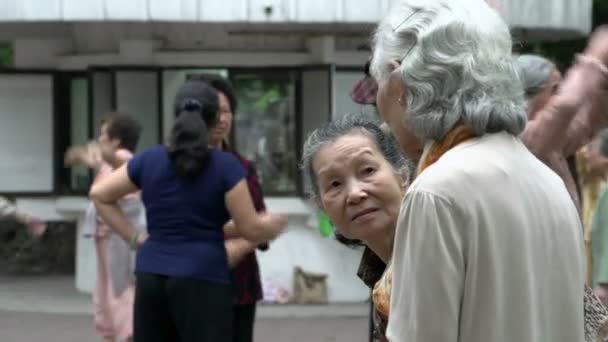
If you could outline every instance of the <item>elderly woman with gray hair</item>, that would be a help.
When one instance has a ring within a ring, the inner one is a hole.
[[[401,201],[413,170],[413,164],[402,155],[394,138],[376,123],[360,116],[348,115],[329,123],[311,133],[304,144],[302,156],[302,169],[310,195],[321,209],[325,211],[337,230],[338,240],[346,244],[357,244],[361,242],[369,248],[364,253],[375,266],[367,272],[363,271],[359,275],[369,288],[374,288],[374,318],[376,337],[383,341],[388,316],[389,298],[384,294],[381,279],[382,273],[391,256],[393,245],[393,238]]]
[[[371,70],[378,83],[377,105],[381,115],[391,128],[404,152],[415,151],[415,146],[424,146],[418,169],[418,176],[407,191],[400,209],[391,261],[385,274],[390,290],[390,314],[387,334],[390,341],[521,341],[580,341],[584,339],[583,308],[584,253],[578,213],[562,180],[533,155],[518,137],[523,132],[527,119],[524,93],[511,56],[512,42],[508,27],[498,14],[482,0],[443,0],[431,1],[400,0],[380,23],[376,32]]]
[[[577,61],[562,81],[562,76],[554,63],[543,57],[535,55],[522,55],[517,57],[516,61],[524,87],[528,108],[529,123],[521,138],[531,151],[562,177],[576,205],[580,208],[580,200],[576,191],[576,184],[566,162],[566,158],[572,156],[581,148],[591,141],[600,130],[608,126],[608,30],[602,27],[594,33],[584,53],[578,56]]]
[[[585,146],[603,128],[608,126],[608,73],[608,31],[604,28],[598,30],[592,37],[584,53],[577,58],[577,62],[568,72],[564,80],[554,63],[543,57],[535,55],[520,55],[516,59],[524,87],[528,104],[528,114],[530,122],[521,138],[533,153],[555,171],[562,178],[581,214],[584,227],[584,235],[587,248],[587,268],[589,276],[592,267],[591,252],[591,224],[595,207],[595,200],[589,191],[599,193],[599,189],[582,187],[583,196],[587,198],[581,203],[574,178],[568,166],[566,158],[573,156]],[[582,153],[578,153],[579,165],[582,158]]]

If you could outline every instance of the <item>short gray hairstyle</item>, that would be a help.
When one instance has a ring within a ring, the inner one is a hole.
[[[523,54],[516,57],[515,61],[517,65],[521,80],[527,100],[533,97],[540,91],[545,88],[552,72],[556,67],[553,62],[541,56],[530,54]]]
[[[458,123],[463,123],[478,135],[503,131],[516,135],[522,132],[527,121],[526,106],[521,83],[511,55],[512,42],[509,28],[496,11],[490,8],[484,0],[398,0],[388,14],[378,25],[374,40],[374,50],[371,67],[372,75],[378,80],[385,80],[390,76],[389,62],[393,60],[402,62],[397,72],[406,86],[406,97],[407,113],[403,113],[404,117],[403,123],[422,140],[441,139]]]
[[[316,175],[313,168],[313,161],[319,151],[325,146],[334,142],[340,138],[346,136],[353,134],[362,134],[369,137],[375,143],[385,158],[391,165],[396,173],[412,178],[414,173],[414,164],[401,153],[396,140],[391,134],[380,127],[380,122],[371,118],[357,114],[349,114],[328,123],[312,132],[306,140],[303,146],[302,156],[300,165],[303,175],[307,193],[314,199],[318,201],[319,190]]]

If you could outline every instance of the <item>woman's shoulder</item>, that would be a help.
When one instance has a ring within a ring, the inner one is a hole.
[[[158,157],[167,155],[167,147],[164,145],[156,145],[149,147],[140,152],[134,155],[136,156],[148,158],[158,158]]]
[[[223,151],[219,149],[214,148],[210,148],[209,153],[210,157],[215,159],[218,163],[224,164],[229,163],[227,164],[232,164],[237,163],[242,164],[241,159],[238,154],[233,153],[229,151]]]

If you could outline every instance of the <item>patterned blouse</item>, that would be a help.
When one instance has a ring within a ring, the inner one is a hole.
[[[263,298],[262,286],[260,278],[260,273],[255,251],[245,256],[242,260],[231,272],[235,299],[235,304],[240,305],[250,305],[254,304]],[[235,151],[224,145],[224,150],[234,155],[239,159],[246,171],[246,179],[254,206],[258,212],[262,212],[266,210],[262,191],[254,164],[250,161],[244,158]],[[262,245],[257,248],[265,250],[268,245]]]

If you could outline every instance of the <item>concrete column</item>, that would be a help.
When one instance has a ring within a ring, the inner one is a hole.
[[[16,39],[14,42],[14,64],[16,68],[55,68],[57,65],[60,57],[70,53],[73,47],[71,39]]]
[[[119,42],[119,52],[120,58],[128,64],[153,64],[154,58],[154,53],[162,47],[162,42],[159,40],[123,40]]]
[[[323,35],[325,36],[321,36],[311,37],[307,39],[306,44],[309,52],[311,56],[312,62],[316,63],[329,64],[335,61],[335,36]]]

